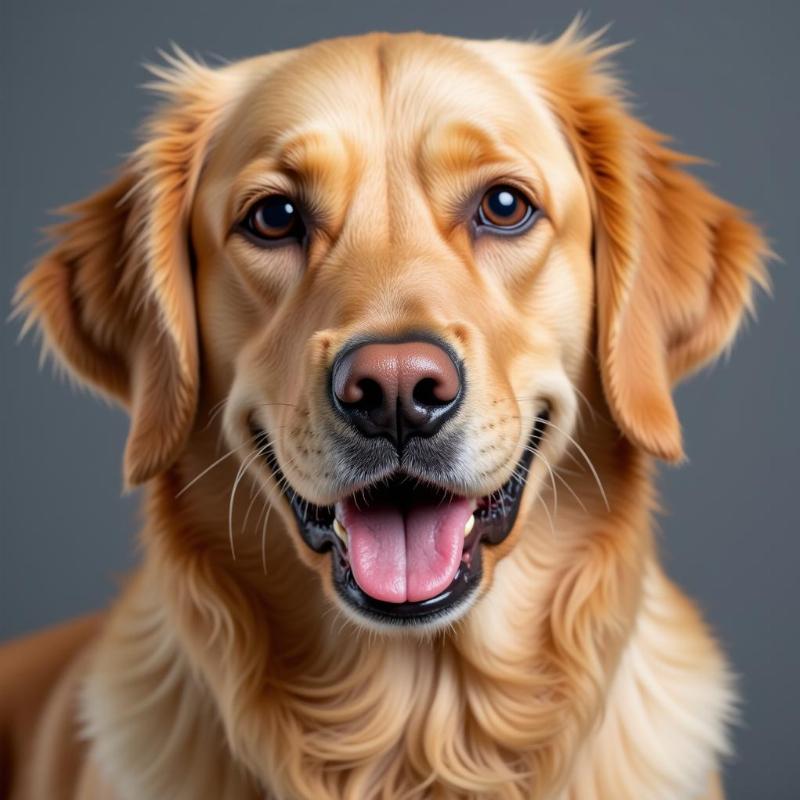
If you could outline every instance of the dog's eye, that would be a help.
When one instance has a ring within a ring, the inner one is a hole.
[[[522,192],[508,185],[499,185],[491,188],[484,194],[477,212],[477,224],[486,228],[507,233],[514,232],[520,232],[527,228],[537,209]]]
[[[271,195],[256,202],[250,209],[243,223],[242,227],[253,237],[262,241],[276,243],[291,239],[302,240],[305,235],[305,227],[296,205],[290,198],[284,195]]]

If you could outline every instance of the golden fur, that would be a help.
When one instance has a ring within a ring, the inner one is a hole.
[[[722,797],[717,776],[734,695],[726,663],[695,609],[662,574],[653,544],[653,457],[678,462],[684,452],[670,388],[728,346],[764,272],[765,243],[743,212],[715,196],[683,168],[689,161],[629,114],[607,60],[613,51],[573,28],[553,43],[474,42],[420,34],[374,35],[320,43],[211,70],[179,54],[155,73],[166,102],[145,129],[143,142],[112,186],[72,208],[55,247],[20,285],[17,303],[72,374],[127,406],[132,420],[124,467],[126,484],[147,486],[142,565],[93,637],[76,636],[73,650],[85,666],[36,690],[38,709],[51,691],[73,698],[40,722],[43,731],[23,754],[17,733],[8,733],[13,798],[443,798],[476,797],[630,800]],[[435,630],[397,634],[360,625],[332,594],[328,556],[307,549],[250,440],[246,420],[254,413],[272,435],[287,479],[313,503],[331,503],[345,479],[330,454],[323,378],[338,347],[358,332],[390,332],[431,329],[457,347],[472,380],[466,416],[476,497],[502,484],[519,458],[540,397],[553,411],[513,532],[503,544],[486,550],[480,597],[466,614]],[[313,208],[319,231],[304,258],[297,249],[256,252],[228,231],[246,203],[267,191],[292,192]],[[513,241],[472,240],[457,216],[466,196],[502,178],[522,186],[546,212],[532,232]],[[63,764],[74,721],[77,705],[85,743]],[[42,655],[48,646],[37,640],[13,646]]]

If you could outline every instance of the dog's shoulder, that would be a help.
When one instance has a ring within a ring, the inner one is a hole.
[[[723,797],[718,775],[722,759],[730,753],[729,726],[735,719],[736,697],[734,680],[724,656],[696,608],[654,563],[645,575],[640,612],[632,634],[623,651],[611,685],[602,723],[582,754],[565,800],[612,797],[624,800],[646,797]]]

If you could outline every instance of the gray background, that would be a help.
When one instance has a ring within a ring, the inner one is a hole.
[[[618,60],[647,122],[674,135],[677,146],[716,162],[700,172],[720,194],[752,210],[785,262],[773,266],[775,298],[759,297],[759,320],[740,336],[732,358],[678,390],[690,464],[679,470],[662,470],[661,485],[668,514],[662,520],[661,546],[671,575],[700,603],[730,654],[741,679],[744,703],[727,780],[731,798],[797,798],[798,636],[798,426],[795,412],[798,383],[798,155],[798,6],[792,3],[715,2],[661,3],[594,0],[588,27],[613,23],[609,39],[634,42]],[[153,100],[137,87],[147,78],[140,65],[174,40],[190,52],[233,59],[333,35],[370,31],[420,29],[479,38],[559,33],[581,7],[559,2],[306,2],[213,3],[203,0],[172,2],[16,2],[4,2],[1,21],[2,95],[2,291],[5,299],[41,247],[40,229],[52,219],[46,211],[99,188],[134,142],[134,129]],[[116,592],[119,578],[135,557],[136,497],[121,498],[120,460],[127,423],[121,413],[38,370],[34,343],[16,344],[17,324],[2,329],[2,551],[0,555],[0,638],[20,634],[102,605]]]

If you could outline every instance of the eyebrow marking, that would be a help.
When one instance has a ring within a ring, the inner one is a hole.
[[[347,207],[353,187],[354,146],[345,133],[321,129],[289,130],[280,140],[272,143],[265,155],[250,162],[235,181],[232,194],[233,202],[232,219],[237,219],[257,196],[271,193],[290,195],[299,201],[314,218],[318,229],[329,237],[340,223]]]
[[[341,135],[333,135],[327,131],[311,130],[293,134],[288,140],[282,143],[276,159],[278,169],[301,176],[312,182],[330,180],[340,176],[349,166],[349,148]]]
[[[500,161],[507,160],[508,156],[504,149],[493,135],[475,123],[463,120],[451,120],[428,130],[421,143],[419,158],[423,168],[435,163],[448,170],[460,172]]]

